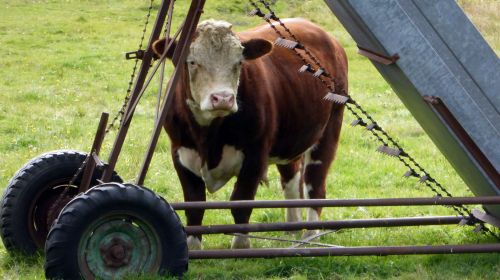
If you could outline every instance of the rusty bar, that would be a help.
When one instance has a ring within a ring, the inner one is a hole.
[[[95,136],[88,158],[82,177],[81,181],[79,185],[79,192],[83,192],[89,189],[92,177],[96,166],[96,162],[92,155],[94,154],[99,155],[100,150],[106,134],[106,128],[109,118],[109,114],[105,112],[102,112],[98,126]]]
[[[127,105],[127,109],[124,115],[132,116],[135,108],[132,105],[138,97],[147,76],[153,56],[152,44],[159,38],[171,0],[162,0],[155,23],[154,27],[148,42],[148,46],[143,58],[139,72],[132,91],[131,97]],[[102,181],[109,182],[111,178],[128,131],[131,122],[130,118],[121,124],[108,160],[108,165],[104,170],[102,178]]]
[[[179,29],[172,39],[167,45],[165,48],[164,54],[159,58],[158,63],[154,66],[152,71],[148,78],[146,80],[142,88],[134,102],[130,105],[130,108],[128,114],[124,115],[124,122],[128,122],[131,118],[133,115],[134,111],[143,95],[151,82],[160,66],[163,65],[167,58],[166,55],[170,48],[172,48],[174,42],[179,34],[181,30],[182,29]],[[180,25],[183,26],[184,22]]]
[[[410,206],[433,205],[451,205],[474,204],[481,204],[485,205],[496,204],[500,204],[500,196],[487,196],[483,197],[443,197],[421,198],[392,198],[370,199],[315,199],[293,200],[276,200],[256,201],[252,200],[232,201],[200,202],[189,202],[171,203],[171,206],[176,210],[199,209],[225,209],[248,208],[280,208],[303,207],[346,207],[369,206]]]
[[[362,55],[370,59],[371,60],[378,62],[384,65],[390,65],[394,63],[400,58],[398,54],[394,54],[393,56],[386,56],[367,49],[360,46],[358,46],[358,54]]]
[[[158,119],[160,112],[163,89],[163,88],[165,69],[165,61],[164,61],[161,66],[160,72],[158,89],[157,98],[157,103],[155,115],[155,121]],[[170,36],[172,21],[174,6],[174,2],[173,0],[170,4],[167,17],[167,21],[164,34],[165,38],[165,45],[167,46],[171,45],[169,41],[170,40],[172,41],[176,39],[171,39]],[[164,55],[168,52],[169,47],[165,47],[163,56]],[[183,26],[184,22],[183,24],[180,26]]]
[[[424,96],[424,100],[435,110],[452,131],[458,139],[477,162],[488,176],[494,183],[499,190],[500,188],[500,174],[481,150],[463,127],[451,112],[440,98],[435,96]]]
[[[455,245],[435,245],[413,246],[396,246],[366,247],[308,248],[283,248],[261,249],[245,249],[223,250],[195,250],[189,251],[189,259],[201,259],[256,258],[294,257],[332,256],[368,256],[372,255],[376,256],[399,255],[434,254],[455,254],[478,253],[491,253],[500,252],[500,243],[492,244]]]
[[[187,56],[190,42],[196,28],[206,0],[192,0],[190,8],[186,17],[186,21],[182,29],[179,41],[173,55],[172,62],[174,63],[175,67],[174,73],[168,83],[164,98],[163,106],[159,118],[155,121],[155,125],[147,151],[136,182],[139,185],[143,185],[146,175],[154,153],[159,136],[167,115],[175,88],[180,78],[182,68],[185,67],[184,62]]]
[[[258,232],[281,231],[309,230],[318,229],[324,230],[329,229],[361,228],[382,227],[418,226],[425,225],[441,225],[458,224],[464,218],[460,216],[437,216],[433,217],[416,217],[394,218],[368,219],[344,220],[327,221],[305,222],[262,223],[254,224],[242,224],[220,225],[198,226],[186,226],[185,230],[188,235],[209,234],[217,234],[241,232]]]

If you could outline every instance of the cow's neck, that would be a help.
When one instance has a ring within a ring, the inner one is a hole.
[[[221,131],[223,124],[224,120],[220,118],[215,119],[205,126],[200,125],[195,119],[195,114],[190,114],[190,124],[189,126],[191,133],[193,139],[196,139],[195,143],[196,149],[200,156],[203,163],[207,163],[208,166],[211,167],[218,164],[220,158],[223,146],[225,143],[223,135]]]
[[[197,124],[203,127],[209,127],[213,120],[214,120],[210,113],[205,111],[201,110],[198,104],[192,99],[188,97],[186,100],[186,103],[193,116],[194,120],[198,123]]]

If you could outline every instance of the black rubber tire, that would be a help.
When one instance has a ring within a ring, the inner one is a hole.
[[[84,278],[78,259],[84,254],[78,251],[80,244],[86,244],[91,237],[83,235],[90,230],[94,234],[93,224],[104,217],[110,216],[114,213],[126,211],[138,219],[149,224],[159,238],[161,253],[158,271],[148,272],[155,274],[181,277],[188,269],[188,256],[187,237],[178,215],[168,203],[149,189],[130,184],[106,183],[95,187],[76,197],[65,206],[48,235],[45,250],[46,257],[45,266],[45,275],[47,279],[80,279]],[[142,271],[133,271],[138,274]]]
[[[58,214],[56,210],[50,218],[46,219],[47,224],[34,229],[35,217],[35,211],[34,206],[45,202],[45,209],[49,206],[52,198],[48,192],[62,192],[62,189],[57,190],[57,185],[67,184],[69,182],[86,158],[86,154],[78,151],[62,150],[45,153],[31,160],[20,169],[9,182],[4,192],[0,210],[0,234],[4,244],[8,252],[18,252],[30,255],[38,251],[43,250],[46,235],[50,227],[50,221],[56,218]],[[75,186],[68,193],[65,201],[54,201],[63,204],[77,194],[78,190]],[[92,186],[98,184],[97,180],[100,176],[102,172],[97,169],[91,182]],[[112,181],[122,182],[118,175],[114,174]],[[79,178],[76,179],[75,185],[79,183]]]

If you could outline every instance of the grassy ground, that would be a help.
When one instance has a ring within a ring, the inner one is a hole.
[[[124,61],[122,53],[136,49],[149,1],[117,0],[95,1],[48,1],[4,0],[0,5],[0,172],[0,186],[6,186],[9,179],[27,160],[46,151],[61,149],[88,150],[101,111],[115,112],[120,107],[133,61]],[[451,278],[474,279],[495,279],[500,277],[500,254],[485,255],[435,256],[303,258],[262,260],[191,261],[188,279],[326,279],[373,278],[432,279]],[[366,59],[357,55],[355,45],[350,37],[321,1],[294,1],[278,1],[279,15],[283,17],[305,17],[317,22],[340,40],[346,49],[350,60],[350,92],[392,134],[439,180],[443,182],[457,196],[471,195],[470,191],[402,105],[390,88]],[[404,180],[401,175],[406,171],[398,162],[374,152],[378,144],[359,129],[344,127],[338,155],[328,180],[328,198],[360,198],[429,196],[433,194],[413,180]],[[449,226],[405,229],[362,229],[341,231],[324,237],[320,241],[344,245],[378,245],[482,243],[495,241],[472,233],[469,228]],[[117,169],[124,179],[133,180],[141,163],[145,147],[145,137],[151,129],[155,95],[151,90],[139,107]],[[179,183],[169,157],[168,138],[163,134],[145,185],[158,192],[170,201],[181,201],[182,196]],[[494,0],[461,0],[460,3],[496,51],[500,50],[500,3]],[[393,217],[453,214],[449,208],[412,207],[390,208],[359,208],[324,210],[324,219]],[[43,256],[28,258],[10,256],[0,244],[0,274],[3,279],[43,279]],[[245,0],[230,1],[208,1],[204,17],[229,20],[238,31],[260,23],[260,19],[245,17],[248,5]],[[271,167],[269,174],[270,186],[259,188],[257,199],[282,199],[277,171]],[[280,209],[254,211],[252,222],[282,221],[285,213]],[[205,224],[232,223],[229,211],[214,211],[206,216]],[[205,238],[205,248],[229,248],[229,236],[210,236]],[[209,200],[228,200],[231,187],[227,186],[217,193],[208,196]],[[276,242],[254,241],[254,247],[287,246]],[[113,137],[113,132],[104,146],[109,152]],[[178,5],[185,9],[187,1],[178,1]],[[353,117],[346,115],[347,124]],[[273,236],[286,236],[280,232]]]

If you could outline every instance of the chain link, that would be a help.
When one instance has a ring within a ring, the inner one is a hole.
[[[123,121],[124,114],[128,103],[131,97],[131,92],[137,70],[138,62],[139,64],[140,59],[136,57],[128,85],[123,103],[119,111],[116,113],[111,122],[107,127],[105,133],[109,133],[115,126],[115,125],[119,118],[119,124],[121,125]],[[143,28],[142,34],[138,48],[138,50],[141,50],[143,45],[144,41],[152,10],[153,6],[154,0],[150,0],[150,3]]]
[[[287,39],[283,33],[275,25],[272,21],[276,22],[283,28],[290,38],[300,45],[304,54],[300,53],[296,48],[291,49],[303,63],[311,68],[311,72],[315,72],[315,68],[323,70],[323,74],[316,76],[331,92],[348,96],[349,100],[345,103],[345,107],[349,112],[355,116],[359,124],[366,126],[370,124],[371,128],[367,130],[383,145],[387,147],[392,147],[400,151],[396,157],[403,165],[409,169],[411,176],[420,178],[421,182],[439,197],[445,196],[452,197],[451,193],[433,177],[410,155],[399,145],[397,141],[386,132],[361,105],[345,92],[339,92],[335,89],[337,84],[334,75],[330,74],[317,58],[309,51],[275,13],[269,3],[264,0],[257,1],[264,6],[268,13],[264,14],[258,4],[253,0],[248,0],[257,12],[254,14],[263,18],[281,39]],[[451,206],[458,215],[468,218],[471,225],[478,223],[482,226],[482,231],[500,239],[497,235],[485,226],[483,222],[476,219],[468,208],[462,204],[458,206]]]

